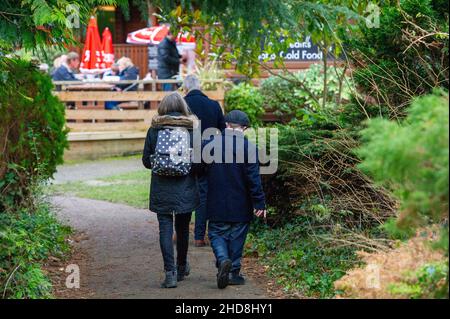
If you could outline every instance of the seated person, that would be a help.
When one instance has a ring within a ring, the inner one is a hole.
[[[118,77],[119,75],[119,67],[117,63],[115,63],[111,65],[110,69],[103,73],[103,79],[110,77]]]
[[[56,81],[80,81],[74,76],[74,71],[77,70],[80,64],[80,60],[79,55],[75,52],[70,52],[65,56],[65,60],[60,57],[58,61],[55,65],[60,65],[52,72],[52,79]]]
[[[139,76],[139,72],[137,67],[135,67],[130,58],[122,57],[117,62],[119,73],[120,80],[138,80]],[[137,83],[133,83],[129,84],[119,84],[114,87],[113,90],[118,91],[137,91],[138,85]],[[118,106],[119,102],[115,101],[109,101],[105,103],[105,109],[112,110],[116,109],[116,110],[121,108]]]
[[[121,57],[117,62],[119,72],[120,80],[138,80],[139,76],[139,71],[137,67],[132,63],[131,59],[126,57]],[[135,84],[124,84],[122,85],[118,85],[118,90],[127,91],[136,91],[139,85]]]

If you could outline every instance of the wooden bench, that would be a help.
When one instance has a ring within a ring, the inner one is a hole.
[[[65,159],[69,160],[92,159],[138,153],[142,151],[147,130],[150,126],[152,117],[158,112],[154,110],[66,110],[66,117],[67,121],[66,125],[70,130],[68,138],[70,147],[65,153]]]

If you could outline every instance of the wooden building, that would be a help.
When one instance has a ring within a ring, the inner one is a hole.
[[[127,20],[119,8],[112,6],[103,6],[98,8],[96,12],[100,36],[106,26],[109,28],[113,37],[113,42],[116,60],[123,56],[129,57],[139,69],[141,79],[149,72],[148,61],[148,47],[144,45],[138,45],[126,43],[127,34],[139,29],[147,27],[148,22],[143,19],[141,13],[137,7],[130,0],[129,7],[129,19]],[[307,41],[305,41],[292,48],[291,56],[286,61],[285,65],[289,71],[293,71],[308,68],[311,63],[316,63],[322,60],[317,57],[307,57],[308,54],[312,55],[316,54],[317,48]],[[226,70],[227,77],[232,78],[240,76],[232,69]],[[260,75],[263,79],[271,74],[270,73],[263,70]],[[273,64],[269,62],[267,65],[272,71],[279,71],[273,68]],[[151,23],[157,23],[156,19],[153,15]],[[81,53],[82,47],[74,49]],[[84,36],[80,34],[81,42],[83,42]],[[308,53],[305,56],[304,52]]]

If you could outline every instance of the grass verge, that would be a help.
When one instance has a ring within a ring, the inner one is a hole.
[[[139,208],[148,208],[149,188],[151,174],[149,170],[144,169],[136,171],[130,172],[88,181],[84,181],[70,182],[62,184],[55,184],[50,186],[50,192],[55,193],[61,193],[68,194],[80,197],[107,201],[115,203],[120,203],[125,204]]]

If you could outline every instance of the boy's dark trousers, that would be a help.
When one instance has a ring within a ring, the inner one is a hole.
[[[249,227],[249,222],[219,222],[209,221],[208,228],[208,234],[216,259],[216,265],[219,265],[223,260],[230,259],[232,262],[231,272],[239,271],[241,267],[241,260],[244,246]]]
[[[205,236],[207,225],[206,214],[207,214],[206,210],[208,186],[208,182],[206,176],[200,176],[198,179],[198,185],[200,201],[200,205],[198,207],[195,211],[195,228],[194,232],[195,240],[205,240]]]

